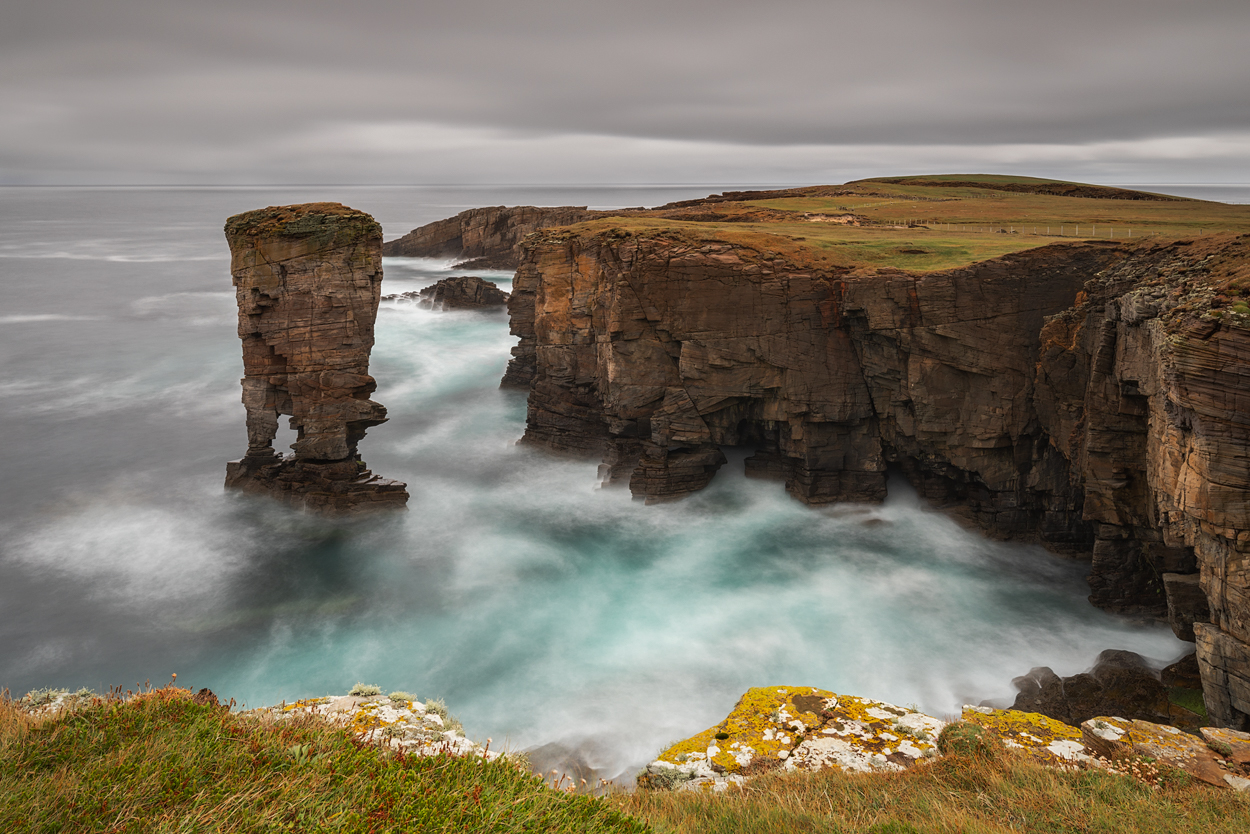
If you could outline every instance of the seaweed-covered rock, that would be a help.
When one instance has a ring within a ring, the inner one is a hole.
[[[922,713],[883,702],[806,687],[779,686],[749,689],[723,722],[667,749],[638,776],[641,787],[721,790],[750,776],[776,769],[815,771],[829,769],[854,772],[902,770],[937,753],[935,741],[946,723]]]

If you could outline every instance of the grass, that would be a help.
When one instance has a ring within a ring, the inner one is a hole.
[[[813,186],[773,199],[711,203],[670,213],[643,213],[594,220],[572,228],[595,233],[618,229],[637,234],[671,234],[697,242],[722,241],[780,255],[796,263],[817,268],[896,268],[921,273],[956,268],[1011,253],[1065,241],[1092,239],[1138,240],[1149,237],[1176,238],[1225,232],[1250,233],[1250,206],[1181,199],[1159,201],[1099,198],[994,190],[966,185],[977,182],[1020,185],[1055,183],[1060,181],[989,175],[945,175],[905,178],[912,183],[870,179],[839,186]],[[826,220],[850,213],[867,225],[851,226]],[[679,218],[691,212],[702,216],[684,220]]]
[[[79,695],[76,708],[53,717],[30,716],[13,701],[0,700],[0,832],[395,832],[484,831],[720,833],[872,832],[876,834],[1042,832],[1141,832],[1145,834],[1219,834],[1250,831],[1250,802],[1244,796],[1193,783],[1183,774],[1145,765],[1135,768],[1154,784],[1108,772],[1050,770],[994,745],[970,745],[973,755],[954,755],[896,774],[770,774],[720,795],[647,790],[598,798],[550,788],[539,776],[521,772],[507,762],[445,756],[406,757],[354,742],[346,732],[315,720],[275,724],[195,701],[189,690],[170,687],[142,692],[128,700]]]
[[[140,693],[128,700],[92,698],[74,711],[43,719],[30,716],[11,701],[0,702],[0,831],[25,832],[459,832],[463,831],[644,832],[648,827],[597,798],[550,789],[538,775],[522,772],[505,760],[486,762],[477,758],[407,757],[355,743],[347,733],[314,720],[276,724],[231,713],[225,708],[194,702],[189,690],[168,687]]]
[[[1176,770],[1153,776],[1154,785],[1127,776],[1095,771],[1062,771],[1049,769],[1009,752],[990,757],[953,755],[897,774],[846,774],[828,771],[812,774],[780,774],[760,777],[721,795],[660,791],[640,791],[612,799],[622,811],[646,820],[658,832],[713,834],[778,834],[796,832],[870,832],[877,834],[963,834],[1137,832],[1144,834],[1232,834],[1250,831],[1250,801],[1235,792],[1193,784]]]

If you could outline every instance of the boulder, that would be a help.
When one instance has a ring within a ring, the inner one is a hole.
[[[1145,721],[1106,716],[1100,716],[1081,723],[1081,731],[1086,745],[1100,755],[1114,763],[1127,757],[1143,757],[1149,762],[1160,762],[1179,769],[1208,784],[1242,790],[1240,782],[1250,783],[1238,766],[1231,764],[1202,739],[1172,726]]]
[[[1195,622],[1209,622],[1210,610],[1206,595],[1200,585],[1200,577],[1197,573],[1187,574],[1165,573],[1162,578],[1167,601],[1168,620],[1177,637],[1188,642],[1196,642],[1193,626]]]
[[[1020,691],[1013,705],[1012,710],[1040,713],[1072,726],[1098,715],[1114,714],[1137,718],[1171,721],[1177,708],[1169,703],[1167,689],[1141,656],[1124,650],[1106,650],[1100,654],[1094,667],[1088,672],[1060,678],[1047,667],[1039,667],[1012,681]]]
[[[1086,744],[1079,729],[1042,714],[1017,710],[999,710],[988,707],[964,706],[961,720],[984,727],[998,737],[1007,748],[1021,751],[1042,764],[1053,765],[1092,764],[1095,754]]]
[[[471,276],[460,276],[443,279],[420,291],[420,302],[423,306],[450,309],[491,309],[505,307],[508,301],[509,294],[499,289],[495,283]]]
[[[748,777],[773,770],[803,771],[834,770],[853,772],[900,771],[937,754],[936,742],[946,723],[913,710],[881,702],[809,687],[778,686],[749,689],[725,720],[699,734],[671,746],[647,766],[637,779],[641,787],[721,790]]]

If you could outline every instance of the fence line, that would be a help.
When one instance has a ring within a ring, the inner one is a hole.
[[[1085,238],[1130,239],[1155,236],[1165,233],[1161,230],[1146,231],[1129,227],[1093,224],[1075,224],[1062,223],[1055,225],[1031,224],[1020,226],[1008,224],[964,223],[913,219],[872,221],[860,224],[866,228],[906,228],[921,227],[938,230],[1003,234],[1026,234],[1041,236]],[[1198,229],[1197,234],[1203,235],[1208,230]],[[1081,234],[1081,229],[1089,229],[1088,234]],[[1210,233],[1218,233],[1218,229]]]

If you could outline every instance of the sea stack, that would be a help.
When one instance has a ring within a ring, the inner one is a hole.
[[[381,286],[381,226],[369,215],[333,202],[263,208],[229,217],[225,226],[239,313],[238,333],[243,345],[244,376],[242,382],[249,445],[245,457],[227,465],[226,487],[269,495],[291,506],[334,516],[405,507],[408,497],[404,483],[374,476],[360,458],[356,448],[368,428],[386,422],[386,407],[369,399],[377,384],[368,372]],[[297,435],[292,454],[283,456],[273,449],[279,415],[288,415]]]

